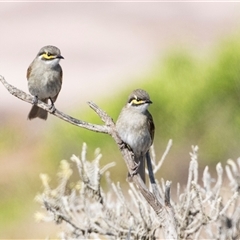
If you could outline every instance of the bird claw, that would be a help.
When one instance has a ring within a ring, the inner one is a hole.
[[[53,105],[55,104],[52,104],[49,109],[51,113],[54,113],[56,110],[55,106]]]
[[[130,151],[132,151],[131,147],[126,143],[122,141],[121,148],[122,149],[126,148]]]
[[[134,161],[134,164],[131,168],[132,172],[131,170],[131,175],[129,172],[130,177],[132,177],[132,176],[137,174],[138,173],[139,165],[140,167],[140,162],[138,162],[138,163]],[[122,141],[121,148],[122,149],[126,148],[133,153],[133,151],[131,147],[126,143]]]
[[[136,163],[138,162],[134,162],[134,166],[132,167],[131,168],[132,171],[131,176],[132,176],[138,173],[139,165],[140,167],[140,162]]]
[[[33,104],[36,105],[38,102],[38,96],[34,96],[33,100]]]
[[[130,151],[132,151],[131,147],[126,143],[123,141],[122,141],[120,145],[121,150],[126,148]]]
[[[56,110],[53,100],[50,98],[49,98],[51,102],[51,105],[49,109],[51,113],[54,113]]]

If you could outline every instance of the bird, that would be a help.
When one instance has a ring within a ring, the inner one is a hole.
[[[141,89],[135,89],[129,96],[126,105],[122,109],[116,122],[116,129],[119,136],[132,150],[134,154],[134,160],[138,165],[136,173],[140,173],[139,174],[145,184],[145,159],[148,152],[153,142],[155,129],[154,121],[152,116],[148,110],[149,105],[152,104],[149,95],[145,90]],[[128,172],[128,181],[132,182],[132,178]]]
[[[39,99],[40,100],[45,103],[48,103],[48,98],[51,102],[51,109],[53,113],[56,110],[54,104],[57,98],[62,86],[62,69],[60,65],[59,66],[59,61],[65,58],[61,54],[60,50],[56,47],[51,45],[43,46],[39,51],[37,55],[30,65],[27,70],[27,74],[28,86],[29,91],[34,97],[33,105],[28,115],[29,120],[39,117],[38,118],[45,120],[47,119],[48,113],[47,111],[35,105]]]

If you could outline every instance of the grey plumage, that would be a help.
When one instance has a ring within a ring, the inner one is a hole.
[[[28,68],[27,73],[28,84],[29,92],[38,99],[48,104],[48,99],[50,99],[52,104],[56,101],[58,95],[61,89],[62,83],[62,69],[58,62],[64,57],[62,57],[60,51],[57,47],[48,45],[40,49],[40,50],[36,57]],[[42,119],[46,120],[48,113],[44,110],[34,105],[29,113],[28,118],[31,119],[38,117]]]
[[[152,103],[149,96],[147,92],[141,89],[136,89],[129,95],[127,104],[125,105],[120,114],[116,123],[116,128],[120,137],[124,142],[130,146],[134,153],[135,157],[135,162],[140,164],[138,169],[138,173],[139,173],[143,181],[145,182],[145,157],[147,152],[152,144],[154,136],[154,125],[152,117],[148,110],[148,106]],[[129,181],[131,178],[129,175]]]

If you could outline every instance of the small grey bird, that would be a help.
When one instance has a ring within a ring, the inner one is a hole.
[[[59,63],[60,59],[63,59],[60,52],[58,48],[54,46],[49,45],[40,49],[36,57],[33,61],[29,67],[27,71],[27,76],[29,92],[35,97],[35,103],[38,99],[48,104],[48,98],[51,102],[51,109],[55,110],[54,102],[55,102],[61,89],[62,83],[62,69]],[[48,115],[48,112],[42,109],[35,105],[33,105],[27,119],[32,119],[38,117],[38,118],[46,120]]]
[[[134,153],[134,158],[135,162],[139,164],[137,171],[140,175],[144,183],[145,181],[145,158],[148,151],[153,142],[155,128],[152,116],[147,109],[152,102],[147,92],[141,89],[136,89],[129,95],[127,104],[123,108],[120,114],[116,123],[116,128],[119,135],[122,140],[128,145],[129,145]],[[131,181],[131,177],[128,173],[128,180]]]

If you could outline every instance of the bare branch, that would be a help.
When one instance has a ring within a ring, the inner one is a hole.
[[[72,117],[64,113],[57,110],[53,112],[51,110],[51,106],[39,100],[38,101],[36,105],[41,108],[45,110],[59,118],[76,126],[84,128],[93,131],[103,133],[109,133],[109,130],[107,126],[98,125],[89,123]],[[26,102],[33,104],[34,100],[33,96],[22,91],[13,86],[6,81],[3,76],[0,76],[0,80],[7,90],[14,96]],[[106,113],[104,112],[95,105],[96,111],[101,118],[101,119],[105,119],[103,118],[106,117]],[[89,104],[92,108],[93,103],[89,103]]]
[[[56,109],[53,113],[51,110],[51,106],[42,102],[38,100],[36,105],[41,108],[47,111],[53,115],[63,120],[76,126],[90,130],[96,132],[108,134],[114,139],[125,161],[128,168],[129,173],[133,175],[133,181],[137,186],[144,197],[156,213],[158,215],[159,219],[162,218],[162,213],[165,208],[165,212],[169,212],[170,205],[164,207],[164,200],[160,199],[160,196],[158,192],[157,188],[154,188],[154,193],[151,193],[143,182],[139,174],[134,175],[134,171],[136,164],[134,161],[134,154],[129,148],[121,139],[118,135],[116,129],[115,124],[112,118],[105,112],[99,108],[96,104],[92,102],[88,102],[88,104],[97,114],[105,124],[103,125],[99,125],[86,122],[72,117]],[[0,76],[0,80],[7,90],[14,96],[26,102],[33,104],[34,102],[34,97],[24,92],[9,84],[4,78],[5,77]],[[171,221],[167,221],[172,224],[172,226],[166,225],[166,232],[173,232],[175,233],[170,236],[174,239],[178,239],[176,233],[170,229],[175,228],[176,223]],[[170,191],[170,185],[169,187],[169,193]],[[167,216],[168,214],[164,215]]]

